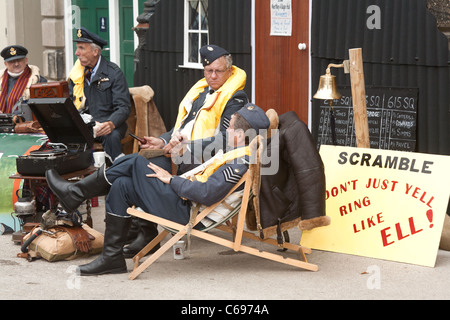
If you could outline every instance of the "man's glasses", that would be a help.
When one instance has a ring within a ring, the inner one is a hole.
[[[218,76],[220,76],[225,73],[225,72],[229,70],[228,69],[224,69],[222,70],[218,69],[218,70],[213,69],[209,69],[205,68],[204,71],[205,74],[209,76],[213,74],[214,73]]]

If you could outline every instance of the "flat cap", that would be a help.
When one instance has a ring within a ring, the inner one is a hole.
[[[199,51],[201,56],[201,61],[204,67],[214,62],[217,59],[221,57],[230,54],[226,50],[216,45],[207,45],[202,47]]]
[[[11,61],[19,59],[25,58],[28,53],[28,50],[22,46],[18,45],[11,45],[13,46],[8,46],[1,51],[1,55],[3,58],[5,62]]]
[[[96,34],[91,32],[82,26],[81,28],[77,30],[77,34],[75,39],[72,41],[76,42],[93,43],[94,43],[98,45],[103,49],[104,46],[107,45],[107,42]]]
[[[238,111],[236,112],[238,113],[248,122],[253,129],[257,130],[268,129],[270,125],[270,121],[265,112],[259,107],[254,104],[250,103],[248,103]]]

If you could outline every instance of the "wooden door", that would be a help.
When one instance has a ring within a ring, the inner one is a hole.
[[[255,104],[266,110],[273,107],[279,114],[294,110],[304,122],[308,122],[309,57],[309,0],[292,0],[292,36],[270,36],[271,20],[270,0],[255,0]],[[298,47],[301,42],[307,45],[306,50],[302,50]]]

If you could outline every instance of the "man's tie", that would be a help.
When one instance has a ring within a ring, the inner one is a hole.
[[[85,77],[85,80],[86,78],[89,82],[91,80],[92,70],[93,69],[89,67],[85,67],[84,73]]]

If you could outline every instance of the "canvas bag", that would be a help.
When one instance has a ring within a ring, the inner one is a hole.
[[[104,237],[101,233],[84,224],[80,227],[71,227],[57,226],[49,228],[48,231],[54,233],[53,235],[43,232],[30,243],[28,247],[28,258],[42,258],[51,262],[65,260],[71,260],[81,256],[101,253],[103,247]],[[37,225],[31,232],[24,236],[23,241],[24,243],[41,227]],[[21,253],[17,255],[24,257]]]

